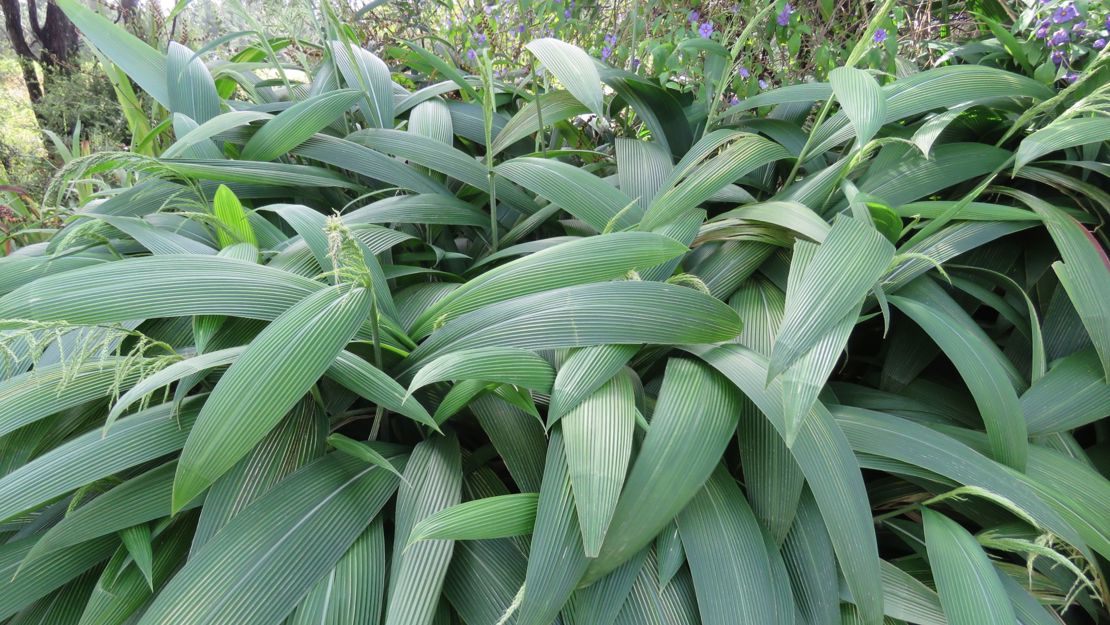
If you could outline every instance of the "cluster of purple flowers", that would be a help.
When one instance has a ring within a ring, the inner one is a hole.
[[[612,34],[605,35],[605,44],[601,53],[601,60],[607,60],[612,54],[614,45],[616,45],[617,39],[616,35]]]
[[[1091,49],[1097,52],[1106,47],[1106,39],[1105,35],[1089,30],[1087,20],[1083,19],[1074,2],[1070,0],[1057,6],[1047,6],[1048,12],[1037,24],[1034,34],[1035,38],[1044,41],[1050,50],[1049,59],[1058,68],[1064,66],[1070,69],[1072,61],[1080,56],[1072,46],[1088,40]],[[1064,74],[1064,80],[1069,83],[1075,82],[1079,76],[1076,72],[1068,71]],[[1107,15],[1102,26],[1106,29],[1110,29],[1110,15]],[[1042,5],[1053,5],[1053,0],[1042,0]]]
[[[788,2],[777,16],[776,20],[779,26],[785,26],[789,25],[791,17],[794,11],[792,4]]]

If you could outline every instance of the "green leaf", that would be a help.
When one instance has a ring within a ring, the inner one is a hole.
[[[432,621],[454,546],[452,540],[427,540],[405,547],[417,524],[440,511],[460,503],[462,476],[458,441],[453,434],[447,436],[435,435],[416,446],[405,470],[405,480],[399,491],[396,510],[392,568],[389,581],[389,596],[385,620],[386,625],[429,625]]]
[[[693,577],[702,622],[709,625],[756,623],[779,623],[773,603],[767,600],[775,594],[770,564],[759,524],[737,484],[724,468],[719,466],[698,494],[682,511],[677,520],[684,547]]]
[[[1002,466],[976,452],[957,440],[910,421],[886,414],[847,406],[834,406],[833,413],[852,446],[857,451],[896,459],[934,472],[962,484],[979,488],[1002,497],[1011,502],[1038,523],[1078,548],[1083,548],[1083,541],[1072,527],[1012,473]]]
[[[118,571],[125,559],[125,550],[120,548],[104,568],[84,606],[78,625],[124,625],[149,601],[153,592],[140,572],[134,566]],[[155,538],[153,569],[154,590],[160,590],[166,581],[176,570],[187,555],[192,528],[191,522],[179,522],[170,527]]]
[[[328,427],[326,416],[309,397],[300,401],[237,465],[217,480],[204,498],[200,518],[193,536],[190,553],[195,554],[232,519],[298,469],[323,455],[325,450],[324,440],[327,435]]]
[[[791,451],[817,502],[836,552],[840,567],[867,623],[875,623],[881,620],[881,603],[877,548],[867,497],[859,467],[844,436],[822,403],[818,400],[804,420]],[[767,384],[767,360],[759,354],[737,345],[727,345],[709,349],[700,346],[692,351],[723,374],[757,405],[781,436],[786,436],[781,387],[776,381]]]
[[[547,361],[530,351],[515,348],[487,347],[452,352],[439,357],[425,365],[417,372],[409,386],[409,393],[424,386],[442,381],[475,379],[513,385],[543,392],[550,392],[555,375]]]
[[[55,551],[117,532],[167,516],[169,510],[173,476],[177,462],[169,462],[130,479],[76,509],[44,533],[27,554],[21,567],[25,567],[42,557]]]
[[[171,107],[171,100],[167,86],[166,58],[141,40],[75,0],[62,0],[56,4],[65,12],[68,18],[95,47],[121,69],[155,100],[164,106]]]
[[[0,437],[62,410],[78,406],[89,401],[107,397],[116,389],[126,389],[139,380],[145,368],[151,365],[150,361],[126,362],[124,357],[108,357],[74,365],[65,362],[37,367],[31,371],[0,382]]]
[[[537,509],[536,520],[529,553],[524,591],[517,618],[517,625],[549,625],[556,617],[577,586],[589,563],[583,551],[565,453],[561,427],[557,425],[551,430]]]
[[[471,409],[494,448],[504,461],[509,473],[523,492],[539,492],[544,472],[544,459],[547,446],[544,430],[538,419],[533,418],[517,407],[496,396],[488,394],[474,399]]]
[[[436,194],[420,194],[418,195],[401,195],[382,199],[342,215],[346,224],[367,223],[414,223],[465,225],[488,228],[489,218],[469,204],[451,196]]]
[[[617,375],[568,412],[561,420],[566,458],[586,557],[597,558],[618,502],[632,450],[632,440],[636,419],[636,405],[632,386],[627,376]]]
[[[380,622],[386,573],[386,555],[383,522],[379,515],[356,540],[328,574],[318,581],[285,624],[289,625],[357,625]]]
[[[365,360],[348,352],[344,351],[339,354],[326,373],[327,377],[370,401],[380,405],[389,410],[406,416],[433,429],[438,429],[437,423],[420,403],[406,392],[404,388],[391,377]]]
[[[247,214],[235,194],[225,185],[221,184],[216,191],[213,201],[213,211],[216,217],[224,227],[217,230],[217,236],[222,249],[238,243],[247,243],[257,248],[258,242],[254,232],[247,218]]]
[[[821,517],[820,512],[810,492],[806,490],[802,494],[793,523],[782,546],[782,553],[796,604],[806,623],[834,623],[840,598],[837,580],[826,573],[835,568],[836,564],[834,549]]]
[[[683,254],[687,248],[674,240],[657,234],[627,232],[577,239],[546,248],[481,274],[429,306],[414,322],[411,334],[415,337],[426,336],[437,326],[463,314],[497,302],[561,287],[622,277],[633,271],[652,266]]]
[[[174,489],[174,511],[198,495],[249,451],[323,374],[355,333],[368,312],[370,295],[366,289],[338,286],[320,291],[308,297],[270,324],[250,345],[241,357],[226,372],[205,404],[183,450]]]
[[[969,316],[956,304],[942,308],[938,307],[931,291],[936,291],[936,297],[944,294],[934,283],[922,283],[923,277],[909,287],[900,290],[899,295],[891,296],[890,301],[923,329],[953,363],[971,392],[991,440],[992,455],[997,460],[1020,470],[1024,465],[1028,447],[1027,428],[1016,392],[1000,361],[1003,357]]]
[[[1031,435],[1042,435],[1047,433],[1068,431],[1099,420],[1106,416],[1106,407],[1110,405],[1110,386],[1106,380],[1096,352],[1092,349],[1086,349],[1061,359],[1050,369],[1044,377],[1034,383],[1020,398],[1021,408]]]
[[[15,574],[19,565],[28,551],[33,545],[36,538],[30,537],[8,542],[0,547],[0,619],[6,619],[74,579],[100,562],[110,557],[117,544],[116,537],[103,537],[52,553]]]
[[[296,103],[265,123],[250,139],[243,147],[242,156],[243,160],[270,161],[284,154],[333,122],[361,98],[361,94],[352,90],[340,90],[318,95]]]
[[[600,117],[605,117],[600,77],[592,59],[583,50],[572,44],[552,38],[541,38],[529,42],[525,47],[534,54],[543,66],[552,73],[567,90],[591,112]]]
[[[1101,245],[1085,227],[1065,212],[1029,194],[1020,193],[1018,197],[1033,209],[1043,220],[1063,259],[1055,262],[1052,266],[1069,296],[1099,356],[1106,379],[1110,383],[1110,315],[1105,304],[1110,298],[1110,259]]]
[[[384,455],[369,445],[354,440],[341,434],[336,433],[328,436],[327,443],[338,451],[363,461],[380,467],[395,474],[400,478],[404,479],[401,473],[389,461]]]
[[[745,133],[736,133],[729,137],[729,145],[718,154],[698,163],[696,167],[681,161],[672,175],[669,187],[658,195],[647,210],[640,224],[641,230],[653,230],[673,221],[683,213],[696,207],[711,198],[723,188],[751,171],[778,160],[791,158],[790,153],[780,145],[756,135]]]
[[[547,413],[547,426],[550,427],[620,371],[639,349],[637,345],[599,345],[575,350],[563,363],[554,379],[549,407]]]
[[[940,600],[950,625],[1011,625],[1016,622],[1016,616],[997,572],[974,537],[958,524],[940,513],[925,508],[922,513],[930,567],[937,585]]]
[[[376,128],[392,128],[394,115],[393,83],[388,66],[374,54],[353,44],[337,41],[328,42],[331,56],[343,77],[348,87],[362,91],[361,98],[356,98],[351,104],[362,98],[363,117],[370,126]]]
[[[894,247],[870,225],[855,219],[842,216],[837,219],[825,240],[797,281],[788,284],[784,317],[775,341],[768,373],[768,381],[772,380],[816,346],[821,338],[838,326],[847,315],[860,305],[868,291],[887,268],[894,255]]]
[[[331,570],[390,498],[399,480],[388,472],[341,454],[331,454],[299,470],[234,518],[186,563],[155,599],[138,625],[166,625],[187,622],[248,625],[273,623],[283,618],[325,573]]]
[[[855,131],[857,146],[861,147],[867,144],[881,128],[885,121],[887,110],[886,97],[879,85],[868,72],[850,67],[839,67],[829,72],[829,79],[833,92],[843,111],[850,121]]]
[[[494,345],[532,350],[605,344],[681,344],[730,340],[740,331],[741,324],[734,311],[718,300],[692,289],[662,283],[628,281],[589,284],[549,290],[490,305],[458,317],[435,332],[407,357],[406,362],[410,371],[445,353]],[[701,321],[695,327],[682,322],[695,317]]]
[[[199,409],[199,402],[186,400],[179,414],[171,403],[158,405],[120,420],[107,434],[97,428],[56,447],[0,478],[0,521],[37,507],[79,487],[176,451],[182,447]]]
[[[174,41],[170,41],[166,59],[167,71],[166,81],[169,99],[169,108],[176,113],[183,114],[198,124],[204,124],[221,113],[220,101],[213,79],[207,68],[198,56],[190,49]]]
[[[1015,154],[1013,174],[1027,164],[1051,152],[1088,144],[1097,144],[1110,140],[1110,119],[1103,117],[1073,118],[1056,121],[1022,139]]]
[[[510,537],[531,534],[534,525],[538,498],[536,493],[521,493],[477,499],[445,508],[423,519],[416,524],[407,540],[406,547],[419,541],[435,539],[458,540],[479,540]]]
[[[602,179],[585,170],[556,160],[532,157],[521,157],[500,163],[495,169],[497,174],[546,199],[587,224],[601,234],[610,228],[610,222],[618,230],[630,227],[635,223],[624,209],[635,202],[633,198]]]
[[[973,102],[981,102],[996,98],[1028,98],[1036,101],[1051,98],[1054,94],[1053,90],[1031,78],[984,65],[953,65],[917,72],[883,87],[887,102],[885,124],[937,109],[944,109]],[[820,154],[854,136],[854,129],[844,111],[831,117],[814,132],[812,154]]]
[[[540,95],[523,106],[505,125],[497,135],[491,147],[494,154],[498,154],[515,143],[542,130],[539,123],[541,118],[545,127],[553,125],[589,111],[589,109],[578,101],[571,93],[564,91],[551,91]]]
[[[612,517],[606,539],[597,558],[591,562],[584,583],[595,580],[618,567],[651,542],[698,492],[717,464],[735,431],[740,398],[732,386],[709,368],[695,361],[675,358],[668,361],[652,421]]]
[[[141,572],[149,587],[153,590],[153,556],[150,526],[143,524],[139,524],[120,530],[119,535],[135,565]]]

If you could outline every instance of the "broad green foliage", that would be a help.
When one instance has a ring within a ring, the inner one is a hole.
[[[105,183],[46,240],[0,258],[0,624],[503,625],[748,625],[1110,623],[1105,567],[1110,557],[1110,333],[1107,314],[1107,95],[1097,67],[1061,94],[1021,75],[986,66],[947,66],[894,78],[847,65],[821,82],[769,91],[716,116],[643,76],[604,66],[575,45],[550,37],[521,45],[522,62],[545,66],[547,78],[503,82],[422,50],[416,56],[361,49],[334,20],[302,65],[274,68],[265,54],[226,62],[175,44],[163,54],[72,0],[58,0],[96,47],[163,106],[173,144],[158,157],[104,152],[70,162],[55,181],[55,200],[95,177]]]

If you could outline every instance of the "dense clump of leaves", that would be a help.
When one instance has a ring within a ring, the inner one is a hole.
[[[298,68],[209,60],[175,44],[163,55],[71,0],[57,0],[93,43],[163,107],[175,140],[160,156],[101,154],[74,161],[57,181],[55,197],[106,172],[125,185],[96,190],[51,238],[0,259],[0,314],[4,363],[0,410],[0,621],[93,624],[608,624],[855,623],[982,624],[1107,622],[1110,499],[1105,418],[1110,411],[1110,268],[1100,227],[1110,202],[1102,188],[1110,132],[1104,59],[1062,92],[994,66],[945,66],[885,81],[855,67],[886,19],[880,9],[855,51],[827,80],[769,91],[720,110],[715,95],[680,103],[664,84],[602,64],[568,42],[542,37],[525,48],[549,75],[499,80],[486,60],[480,78],[427,53],[417,65],[389,62],[349,41],[335,22],[318,58]]]

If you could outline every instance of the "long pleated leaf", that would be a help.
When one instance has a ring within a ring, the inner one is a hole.
[[[488,271],[451,292],[424,311],[414,324],[413,336],[427,335],[434,327],[462,314],[493,303],[550,289],[595,281],[609,280],[624,276],[629,272],[649,267],[685,253],[685,248],[673,240],[660,235],[628,232],[573,240],[547,248]]]
[[[788,285],[784,319],[775,340],[768,376],[771,380],[816,346],[822,337],[838,325],[847,314],[862,301],[867,292],[887,267],[894,255],[894,249],[885,238],[869,225],[853,218],[842,217],[837,220],[805,271],[796,282]]]
[[[1102,117],[1074,118],[1055,122],[1024,138],[1015,153],[1014,172],[1030,162],[1052,152],[1081,145],[1104,142],[1110,139],[1110,119]]]
[[[957,523],[938,512],[926,508],[922,513],[931,569],[936,582],[941,603],[950,625],[1010,625],[1016,622],[1015,614],[996,571],[988,558],[973,536]]]
[[[107,57],[118,66],[148,94],[164,106],[172,106],[167,86],[166,61],[164,56],[126,30],[116,25],[79,2],[71,0],[63,0],[57,4],[81,32]]]
[[[430,362],[419,370],[410,384],[410,391],[437,382],[452,380],[476,379],[514,385],[543,392],[549,392],[555,376],[554,372],[546,360],[527,350],[498,347],[490,347],[452,352]]]
[[[435,332],[408,356],[409,370],[414,369],[447,352],[493,346],[539,349],[586,346],[600,344],[676,344],[724,341],[736,337],[742,325],[733,310],[718,300],[689,288],[651,282],[626,281],[590,284],[550,290],[491,305],[458,317]],[[697,326],[684,325],[682,319],[699,318]]]
[[[139,625],[171,623],[178,625],[271,623],[289,613],[305,593],[338,562],[394,492],[399,479],[387,471],[339,454],[331,454],[307,466],[259,499],[227,525],[178,572],[143,615]]]
[[[773,604],[768,600],[775,592],[771,569],[759,524],[735,481],[720,465],[703,487],[678,516],[678,526],[692,574],[702,621],[707,625],[758,623],[779,623]]]
[[[554,75],[572,95],[589,110],[600,117],[605,116],[602,104],[603,97],[600,77],[591,59],[583,50],[572,44],[552,38],[535,39],[527,44],[526,48],[539,59],[540,63]]]
[[[334,287],[314,294],[295,306],[268,326],[223,376],[204,405],[182,453],[174,488],[174,508],[178,509],[199,494],[251,449],[322,375],[360,326],[368,311],[370,295],[366,289]]]
[[[288,151],[331,123],[363,96],[355,90],[341,90],[326,93],[298,102],[264,124],[260,130],[253,135],[243,148],[242,159],[261,161],[270,161]]]
[[[530,534],[534,525],[538,496],[534,493],[523,493],[472,500],[443,509],[421,520],[413,528],[405,546],[423,540],[437,539],[456,540],[477,540],[509,537]]]
[[[597,557],[617,505],[632,450],[632,437],[636,419],[636,406],[632,385],[626,376],[618,375],[602,386],[563,417],[561,423],[569,474],[586,557]]]
[[[597,558],[591,562],[586,581],[595,580],[623,563],[652,541],[697,493],[717,464],[735,429],[739,407],[739,395],[726,380],[702,364],[687,359],[671,359],[668,364],[649,430],[633,465],[609,526],[609,532]]]
[[[384,622],[388,625],[428,625],[432,622],[454,547],[453,540],[429,540],[410,544],[409,539],[418,523],[442,510],[458,504],[461,497],[462,477],[458,441],[453,435],[436,435],[416,446],[404,473],[405,480],[398,493],[392,567],[389,582],[389,598]]]
[[[553,621],[578,584],[589,563],[583,551],[580,531],[578,525],[561,428],[557,426],[551,431],[528,561],[524,593],[520,604],[517,625],[547,625]]]
[[[841,569],[867,623],[876,623],[881,620],[881,585],[879,578],[877,546],[861,474],[844,434],[819,400],[804,420],[791,451],[803,473],[817,503],[833,543]],[[767,358],[740,346],[727,345],[712,349],[696,348],[700,357],[723,374],[757,405],[781,436],[786,436],[780,386],[774,382],[767,386]]]
[[[182,447],[200,407],[199,402],[189,401],[177,412],[172,404],[161,404],[120,420],[107,434],[98,429],[88,432],[45,453],[0,479],[0,521],[41,505],[70,491],[118,472],[176,451]]]
[[[992,455],[998,460],[1019,469],[1024,466],[1027,447],[1027,428],[1016,392],[997,359],[992,357],[991,351],[983,348],[984,343],[974,331],[978,329],[970,317],[957,308],[950,312],[940,310],[912,297],[914,296],[904,288],[901,295],[891,297],[890,301],[925,330],[957,368],[975,399],[987,431],[992,441]]]

